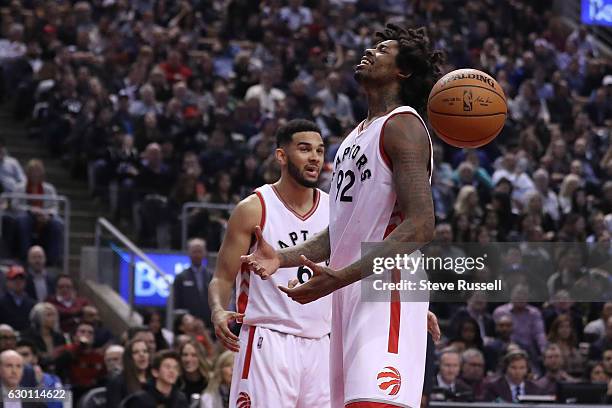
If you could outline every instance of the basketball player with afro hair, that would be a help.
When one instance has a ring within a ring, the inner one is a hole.
[[[330,224],[324,231],[301,245],[276,251],[264,241],[259,241],[257,251],[241,258],[247,267],[266,280],[280,267],[304,265],[313,271],[312,279],[302,284],[292,283],[280,289],[296,302],[306,304],[333,292],[330,369],[332,408],[419,407],[422,394],[428,329],[436,340],[440,335],[435,315],[428,313],[428,301],[401,302],[398,290],[386,291],[386,302],[363,302],[360,281],[373,273],[372,268],[374,257],[394,257],[399,243],[404,253],[420,256],[420,249],[433,239],[435,223],[430,181],[433,160],[431,139],[420,113],[425,109],[428,94],[440,75],[441,53],[431,49],[425,28],[405,29],[389,23],[383,31],[378,33],[376,46],[368,49],[355,69],[355,77],[366,93],[368,102],[368,116],[343,141],[333,162],[333,174],[330,193]],[[361,255],[361,242],[383,242],[368,252]],[[389,273],[395,282],[410,274],[406,271]],[[329,267],[317,265],[329,258]]]

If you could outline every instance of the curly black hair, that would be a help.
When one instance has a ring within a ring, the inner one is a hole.
[[[426,29],[422,27],[415,29],[405,29],[389,22],[382,32],[376,32],[376,41],[397,40],[399,49],[396,61],[398,68],[410,76],[401,81],[400,100],[405,104],[411,106],[422,114],[426,109],[426,104],[429,93],[441,75],[441,65],[444,59],[443,53],[438,50],[432,50]]]

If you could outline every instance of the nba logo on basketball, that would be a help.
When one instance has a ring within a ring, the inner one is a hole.
[[[378,384],[378,388],[385,394],[392,397],[397,396],[400,390],[401,386],[401,376],[399,371],[395,368],[391,366],[387,366],[382,370],[378,373],[377,378]]]
[[[245,392],[240,392],[236,403],[236,408],[251,408],[251,400],[249,395]]]
[[[463,94],[463,111],[472,111],[473,105],[472,98],[472,94],[471,90],[465,90]]]

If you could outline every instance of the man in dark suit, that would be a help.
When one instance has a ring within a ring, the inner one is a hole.
[[[471,387],[459,378],[461,363],[461,356],[454,348],[447,348],[441,351],[439,359],[439,371],[434,380],[434,387],[431,396],[431,400],[443,400],[447,401],[460,400],[464,401],[473,399],[472,391]]]
[[[527,379],[529,363],[526,352],[519,350],[508,352],[504,358],[504,375],[493,381],[485,385],[485,401],[492,401],[497,402],[501,401],[510,402],[519,402],[519,397],[525,395],[538,395],[542,394],[540,388],[533,382]]]
[[[487,337],[493,337],[495,334],[495,323],[490,313],[487,312],[487,303],[485,295],[479,292],[474,292],[468,300],[466,306],[459,308],[455,314],[451,317],[449,325],[450,326],[449,337],[454,338],[460,335],[459,331],[461,324],[469,317],[473,318],[477,322],[480,332],[480,336],[484,339]]]
[[[45,268],[46,260],[46,256],[44,250],[41,246],[36,245],[31,247],[28,252],[28,264],[26,280],[26,291],[29,296],[38,302],[43,302],[55,292],[55,280]]]
[[[212,278],[212,274],[203,266],[203,261],[207,255],[206,244],[204,240],[196,238],[188,241],[188,252],[191,262],[190,267],[186,269],[176,276],[173,284],[174,302],[175,309],[184,309],[193,315],[203,320],[207,328],[212,328],[211,319],[211,314],[208,302],[208,286]]]
[[[31,310],[36,303],[33,299],[29,297],[25,291],[25,287],[26,275],[24,269],[18,265],[12,265],[6,274],[7,293],[0,300],[0,323],[5,323],[9,325],[14,329],[18,331],[22,331],[26,329],[30,326],[29,315]]]

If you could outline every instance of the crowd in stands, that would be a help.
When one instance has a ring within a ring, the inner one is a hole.
[[[612,384],[612,303],[574,303],[567,294],[577,281],[601,291],[592,298],[610,300],[610,276],[599,268],[612,254],[612,62],[585,26],[570,27],[553,9],[553,0],[532,1],[274,0],[125,1],[63,2],[14,0],[2,3],[0,53],[3,98],[11,100],[16,119],[26,119],[32,143],[42,143],[71,169],[73,176],[87,179],[93,197],[107,203],[120,227],[135,226],[141,246],[178,249],[183,204],[192,202],[234,205],[259,185],[275,181],[279,174],[273,158],[276,127],[293,117],[314,120],[321,128],[327,148],[321,187],[326,190],[334,154],[343,137],[367,115],[367,103],[353,77],[353,67],[386,21],[401,21],[410,26],[425,25],[432,41],[446,53],[445,72],[465,66],[483,70],[496,78],[505,91],[509,109],[506,125],[495,141],[478,150],[452,148],[433,136],[434,163],[432,189],[437,220],[436,241],[445,244],[516,242],[490,274],[511,275],[520,283],[508,304],[493,304],[474,296],[465,305],[445,304],[434,310],[445,323],[427,390],[431,398],[514,401],[524,394],[555,393],[559,381],[589,381]],[[133,395],[132,407],[155,401],[191,399],[191,393],[201,394],[202,407],[220,407],[227,399],[232,357],[209,338],[210,318],[193,311],[176,317],[174,337],[162,328],[160,312],[146,313],[147,328],[134,328],[125,339],[114,338],[95,317],[97,311],[77,294],[70,276],[49,276],[44,265],[56,265],[61,256],[62,219],[51,204],[31,200],[14,203],[13,215],[3,217],[3,227],[25,267],[11,266],[6,274],[0,321],[1,366],[18,360],[26,363],[23,377],[53,383],[71,384],[79,395],[105,381],[115,398]],[[38,159],[28,162],[25,173],[5,149],[0,145],[0,180],[3,191],[54,195],[54,187],[44,181],[44,167]],[[217,251],[230,210],[192,210],[187,213],[190,237],[204,237],[208,251]],[[522,243],[576,243],[573,250],[530,252]],[[530,305],[523,300],[536,275],[546,296]],[[541,260],[548,266],[536,269],[526,258]],[[579,242],[592,244],[582,252],[575,250]],[[121,379],[107,378],[106,373],[120,372]],[[119,362],[117,342],[125,349]],[[598,263],[585,263],[596,255]]]

